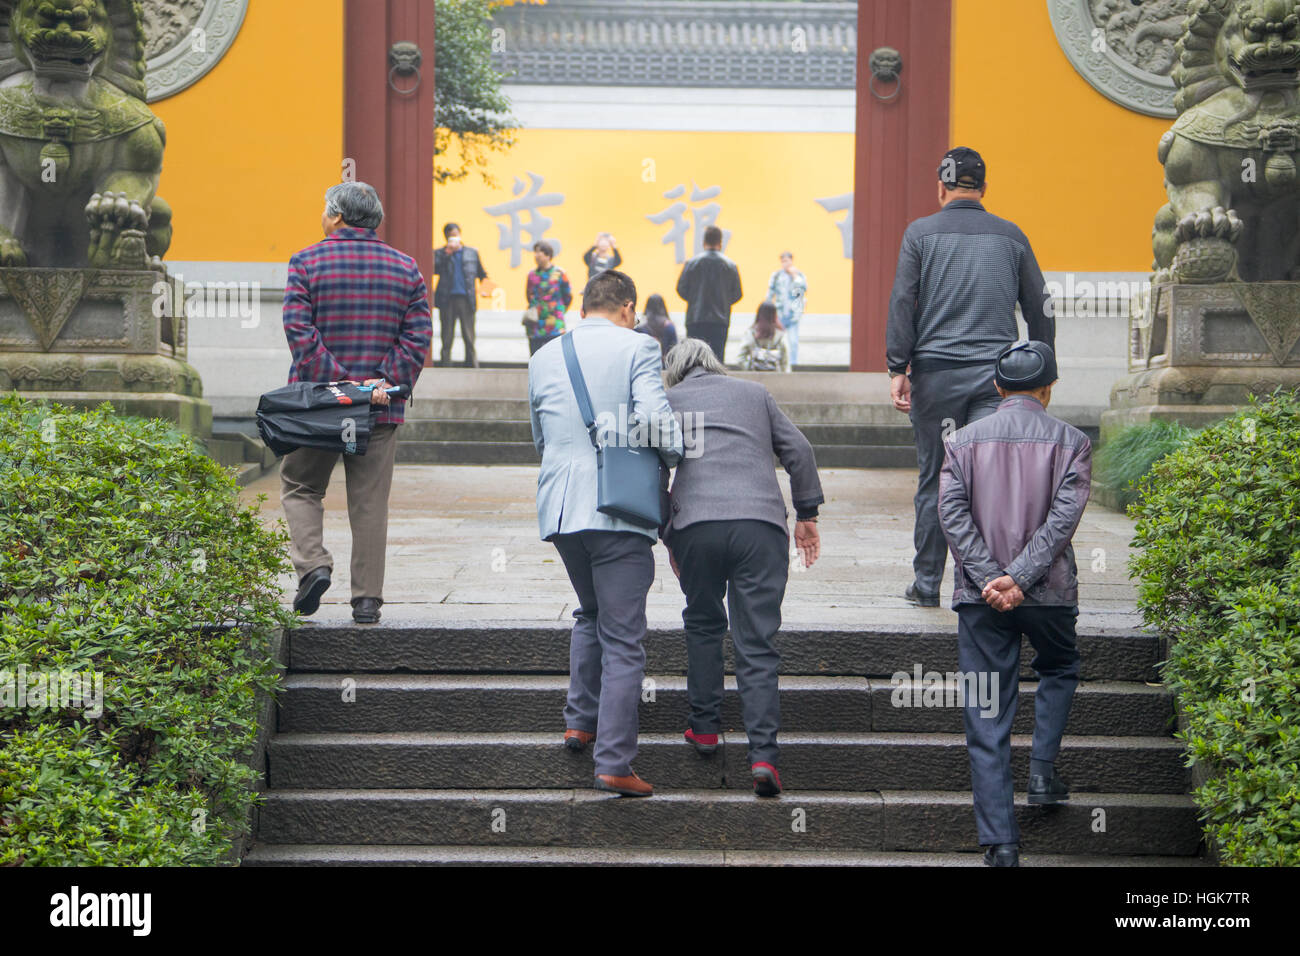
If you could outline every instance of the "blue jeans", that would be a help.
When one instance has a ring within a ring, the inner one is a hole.
[[[800,322],[797,320],[787,322],[783,319],[783,324],[785,328],[785,338],[788,348],[791,367],[798,363],[799,332],[799,326]]]

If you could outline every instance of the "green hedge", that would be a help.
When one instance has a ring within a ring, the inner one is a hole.
[[[1195,435],[1192,430],[1176,422],[1153,421],[1125,428],[1112,437],[1099,448],[1095,457],[1093,476],[1095,480],[1113,489],[1119,497],[1119,502],[1125,509],[1137,500],[1140,483],[1157,461],[1186,444]]]
[[[1146,621],[1172,639],[1166,679],[1178,695],[1187,723],[1183,734],[1191,763],[1200,764],[1210,777],[1195,793],[1209,836],[1216,840],[1223,862],[1239,865],[1300,865],[1300,404],[1294,394],[1279,393],[1206,430],[1156,465],[1141,486],[1141,499],[1129,511],[1137,520],[1136,544],[1142,549],[1131,565],[1140,582],[1139,604]]]
[[[293,621],[279,606],[278,575],[285,570],[283,533],[266,530],[256,508],[241,506],[233,479],[189,438],[165,423],[117,417],[107,405],[88,413],[8,399],[0,400],[0,865],[187,865],[220,863],[244,831],[256,775],[243,761],[256,736],[255,694],[277,686],[275,665],[268,652],[269,637]],[[37,677],[103,680],[102,712],[77,700],[42,701]],[[19,683],[29,699],[19,707]]]

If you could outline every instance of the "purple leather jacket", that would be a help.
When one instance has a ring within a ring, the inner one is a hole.
[[[1078,605],[1077,568],[1071,541],[1090,495],[1091,442],[1081,431],[1047,414],[1041,403],[1022,393],[1006,398],[995,413],[954,432],[945,441],[945,461],[940,476],[939,517],[955,561],[954,605],[983,602],[980,591],[988,581],[1009,573],[1025,594],[1025,605]]]

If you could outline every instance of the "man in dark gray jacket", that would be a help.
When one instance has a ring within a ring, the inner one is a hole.
[[[945,435],[994,411],[999,400],[993,385],[992,364],[1000,349],[1019,339],[1014,306],[1019,302],[1031,339],[1053,346],[1055,329],[1052,302],[1028,240],[1016,225],[986,212],[980,201],[986,192],[984,162],[976,151],[960,146],[946,154],[938,169],[940,213],[911,222],[904,234],[890,303],[887,331],[887,357],[893,406],[911,416],[920,472],[915,500],[914,581],[903,596],[914,605],[937,607],[947,551],[935,511]]]
[[[818,507],[824,500],[811,444],[780,410],[761,383],[731,378],[705,341],[686,339],[667,354],[667,398],[682,427],[685,452],[677,467],[671,494],[671,517],[663,534],[687,602],[683,617],[688,653],[688,695],[692,711],[685,737],[702,755],[715,752],[721,727],[724,678],[722,640],[728,629],[728,609],[754,789],[760,797],[780,794],[777,736],[779,725],[778,675],[779,655],[773,645],[790,566],[788,515],[773,465],[774,453],[790,476],[791,496],[796,511],[795,544],[808,568],[819,555]]]
[[[953,605],[959,616],[959,670],[967,686],[991,687],[995,707],[967,692],[964,709],[978,837],[989,866],[1018,866],[1019,831],[1014,814],[1010,737],[1017,704],[1021,634],[1028,636],[1037,654],[1032,666],[1039,673],[1028,794],[1030,804],[1053,804],[1070,796],[1054,768],[1078,675],[1075,627],[1078,612],[1077,569],[1071,541],[1090,495],[1091,443],[1081,431],[1045,413],[1057,375],[1055,356],[1045,343],[1027,342],[1006,347],[996,360],[995,383],[1002,400],[995,413],[953,433],[948,439],[940,481],[939,519],[955,560]]]

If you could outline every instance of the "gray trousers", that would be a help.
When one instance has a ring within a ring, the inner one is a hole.
[[[724,687],[723,637],[728,629],[728,610],[736,663],[736,675],[751,764],[765,762],[777,767],[779,752],[777,741],[780,719],[778,684],[779,654],[772,643],[781,623],[781,607],[788,579],[790,561],[787,532],[770,523],[754,520],[696,522],[671,534],[671,549],[681,571],[680,584],[687,600],[683,618],[688,653],[688,695],[691,709],[690,728],[697,733],[717,734],[721,728]]]
[[[396,448],[396,424],[383,424],[374,426],[365,456],[343,455],[352,546],[350,567],[353,602],[364,597],[382,598],[385,567],[389,501]],[[298,448],[286,455],[281,464],[281,500],[291,539],[290,556],[299,578],[319,567],[333,568],[333,559],[323,542],[323,499],[340,453],[308,448]]]
[[[584,531],[553,536],[552,540],[563,561],[578,598],[570,650],[570,685],[564,715],[566,727],[597,734],[592,754],[597,775],[627,776],[637,752],[638,712],[645,663],[646,595],[654,579],[653,541],[637,532]]]
[[[924,594],[938,595],[949,548],[939,523],[938,508],[939,479],[944,459],[943,438],[955,430],[993,413],[1001,402],[993,381],[993,364],[914,373],[911,377],[911,409],[909,415],[913,426],[919,469],[917,492],[914,499],[915,513],[914,536],[914,573],[918,589]]]
[[[978,838],[981,845],[1019,844],[1020,832],[1015,819],[1010,739],[1017,706],[1022,633],[1028,637],[1037,654],[1031,665],[1040,676],[1035,698],[1035,723],[1030,758],[1050,762],[1056,761],[1078,679],[1079,661],[1075,630],[1078,607],[1023,605],[1009,612],[1000,612],[983,603],[959,605],[959,669],[962,674],[989,674],[989,687],[996,675],[997,709],[990,715],[977,700],[967,699],[964,710]]]
[[[475,321],[476,317],[475,304],[469,295],[451,294],[443,308],[439,309],[441,340],[441,363],[446,366],[451,359],[457,324],[459,323],[465,347],[465,366],[470,367],[478,367],[476,352]]]

